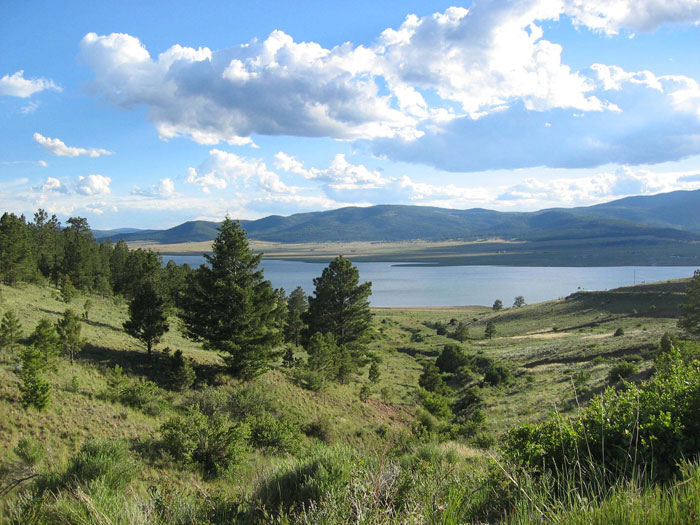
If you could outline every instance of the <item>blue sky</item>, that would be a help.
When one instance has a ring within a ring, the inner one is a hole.
[[[0,210],[31,215],[39,206],[60,217],[85,216],[94,228],[163,228],[191,219],[249,218],[384,203],[519,210],[586,205],[632,195],[700,188],[700,2],[696,0],[534,0],[454,2],[383,1],[325,2],[310,1],[38,2],[0,1]]]

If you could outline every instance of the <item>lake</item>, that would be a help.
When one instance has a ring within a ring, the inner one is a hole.
[[[496,299],[501,299],[506,307],[512,305],[515,296],[522,295],[528,304],[564,297],[578,290],[602,290],[646,282],[658,281],[692,276],[696,267],[522,267],[500,266],[410,266],[388,262],[355,263],[359,270],[361,282],[372,281],[371,305],[378,307],[418,306],[479,305],[491,306]],[[313,278],[318,277],[328,264],[264,259],[262,263],[266,279],[270,280],[275,288],[282,287],[288,293],[298,286],[302,286],[306,293],[311,295],[313,291]],[[187,263],[196,268],[205,260],[200,256],[163,256],[164,263],[171,259],[179,264]]]

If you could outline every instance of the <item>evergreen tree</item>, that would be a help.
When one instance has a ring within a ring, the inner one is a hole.
[[[307,346],[307,350],[308,356],[307,361],[307,365],[310,369],[320,373],[327,378],[336,378],[338,371],[338,364],[337,359],[339,351],[333,334],[324,334],[317,332],[311,338]]]
[[[486,325],[485,330],[485,337],[491,340],[496,333],[496,329],[495,324],[493,321],[489,320]]]
[[[301,334],[305,326],[302,316],[308,308],[308,300],[301,286],[299,286],[291,292],[287,302],[287,317],[284,330],[285,341],[293,344],[299,347]]]
[[[441,376],[439,370],[435,364],[431,362],[423,363],[423,370],[421,375],[419,378],[419,386],[431,392],[437,393],[441,395],[447,393],[448,389]]]
[[[688,285],[686,289],[686,301],[682,306],[682,314],[678,321],[678,327],[684,330],[689,334],[696,336],[700,336],[700,270],[696,270],[693,277]]]
[[[34,406],[39,409],[43,409],[47,407],[50,401],[50,386],[48,382],[40,376],[45,364],[44,357],[40,351],[32,346],[28,346],[23,350],[21,358],[22,368],[20,375],[22,382],[20,386],[22,405],[26,407],[30,406]]]
[[[21,337],[21,323],[13,311],[8,310],[4,315],[0,324],[0,346],[3,348],[8,348],[13,352]]]
[[[30,340],[35,349],[40,352],[46,362],[50,362],[58,353],[60,343],[59,336],[54,325],[46,318],[42,318],[39,322],[30,336]]]
[[[496,299],[492,307],[493,310],[496,311],[500,311],[503,307],[503,303],[500,299]]]
[[[283,358],[283,366],[290,368],[294,367],[296,361],[294,356],[294,352],[291,346],[287,348]]]
[[[455,344],[446,344],[436,361],[436,365],[441,372],[456,373],[459,369],[468,364],[468,360],[461,347]]]
[[[149,360],[152,356],[152,349],[169,329],[168,321],[165,312],[165,303],[158,293],[152,281],[145,281],[129,304],[129,319],[122,324],[127,334],[146,344]]]
[[[376,383],[379,381],[380,377],[380,373],[378,364],[376,361],[372,361],[368,373],[368,377],[371,382]]]
[[[245,232],[239,223],[228,218],[220,225],[218,235],[213,244],[213,255],[204,255],[209,264],[200,266],[189,281],[183,303],[181,315],[184,332],[187,337],[204,343],[205,348],[225,352],[232,373],[236,376],[249,379],[259,374],[269,365],[276,355],[274,349],[281,341],[281,334],[276,317],[277,297],[269,281],[264,280],[262,271],[259,267],[262,255],[252,253]]]
[[[37,274],[37,267],[34,254],[30,230],[23,216],[19,217],[10,213],[4,213],[0,219],[0,276],[5,284],[12,285],[19,281],[35,281]]]
[[[460,321],[457,326],[451,337],[458,341],[463,342],[467,340],[469,336],[469,331],[468,327],[465,323]]]
[[[368,299],[371,294],[371,282],[359,283],[359,273],[357,268],[352,266],[349,260],[340,256],[335,259],[323,270],[322,275],[313,281],[315,286],[314,295],[308,299],[309,307],[302,317],[307,326],[303,333],[306,342],[317,332],[333,335],[338,345],[345,345],[362,342],[369,331],[371,320],[371,316]]]
[[[196,379],[196,373],[190,361],[185,358],[181,350],[176,350],[172,357],[169,358],[167,374],[167,381],[168,385],[172,390],[181,391],[190,388]]]
[[[525,298],[522,296],[516,296],[514,300],[513,306],[516,307],[521,307],[525,305]]]
[[[75,355],[82,350],[83,342],[80,337],[81,330],[80,319],[71,309],[66,309],[63,314],[62,318],[57,322],[57,330],[59,337],[60,346],[64,353],[69,354],[71,365],[74,361]]]

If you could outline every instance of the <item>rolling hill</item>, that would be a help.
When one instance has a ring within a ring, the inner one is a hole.
[[[431,207],[396,205],[381,205],[369,207],[349,207],[323,212],[300,213],[286,217],[275,215],[252,221],[241,221],[252,239],[276,242],[302,242],[365,241],[392,242],[418,239],[436,241],[453,239],[468,240],[491,238],[514,239],[532,241],[626,237],[646,237],[690,241],[700,240],[700,190],[688,192],[682,191],[643,197],[631,197],[593,206],[568,209],[550,209],[533,212],[501,212],[483,209],[460,210]],[[168,244],[203,241],[215,239],[218,223],[207,221],[190,221],[166,230],[123,231],[99,232],[98,238],[123,239],[128,242],[145,241]]]

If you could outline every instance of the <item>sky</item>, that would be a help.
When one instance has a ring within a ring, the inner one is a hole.
[[[70,216],[86,217],[93,228],[167,228],[192,219],[222,220],[226,215],[242,219],[379,204],[398,204],[517,211],[588,205],[630,196],[700,188],[700,0],[476,0],[467,3],[405,0],[193,1],[0,1],[0,212],[24,213],[30,220],[39,207],[64,220]]]

